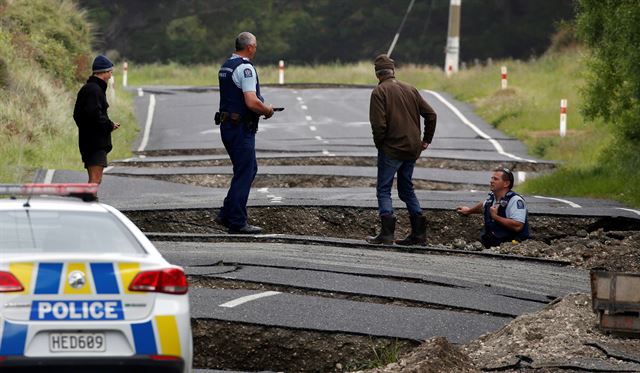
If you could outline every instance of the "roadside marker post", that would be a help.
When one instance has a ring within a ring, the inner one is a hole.
[[[115,89],[114,87],[115,79],[113,75],[109,78],[108,82],[110,97],[111,101],[115,100]]]
[[[281,60],[279,62],[279,83],[280,85],[284,84],[284,62],[285,61]]]
[[[123,87],[127,87],[128,81],[128,63],[125,61],[123,64],[123,78],[122,83]]]
[[[507,89],[508,84],[507,81],[507,68],[506,66],[502,66],[501,69],[501,88],[504,89],[502,90]]]
[[[566,135],[567,119],[567,99],[562,99],[560,104],[561,108],[560,113],[560,137],[565,137]]]

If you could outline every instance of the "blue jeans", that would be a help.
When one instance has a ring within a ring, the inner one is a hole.
[[[377,185],[376,189],[380,216],[393,214],[393,210],[391,194],[391,189],[393,185],[394,176],[397,174],[397,180],[398,194],[400,198],[405,204],[411,216],[422,215],[422,210],[415,194],[412,181],[412,176],[415,165],[415,160],[406,161],[398,160],[388,157],[381,149],[378,152],[377,177]]]
[[[242,123],[234,124],[228,122],[220,124],[221,138],[226,150],[230,157],[233,167],[233,176],[229,190],[217,218],[228,223],[230,228],[235,229],[239,229],[243,227],[247,224],[247,203],[251,185],[257,173],[257,164],[255,148],[255,134],[248,130],[246,125]]]

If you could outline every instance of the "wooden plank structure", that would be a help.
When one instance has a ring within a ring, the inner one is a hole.
[[[640,273],[606,271],[601,269],[594,269],[590,271],[593,312],[597,313],[599,317],[599,327],[602,331],[634,337],[640,337]]]

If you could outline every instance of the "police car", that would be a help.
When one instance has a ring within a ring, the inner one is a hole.
[[[0,199],[0,369],[46,367],[46,371],[147,371],[191,372],[192,342],[187,280],[182,268],[169,264],[146,237],[128,218],[111,206],[86,200],[95,199],[98,187],[94,184],[28,184],[24,185],[0,185],[0,194],[12,197]]]

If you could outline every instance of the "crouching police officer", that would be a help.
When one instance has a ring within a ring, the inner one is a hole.
[[[264,100],[260,93],[260,86],[256,71],[250,60],[255,56],[257,45],[256,37],[248,32],[241,32],[235,40],[235,52],[221,67],[219,73],[220,101],[219,111],[216,115],[216,124],[220,124],[220,129],[222,141],[233,165],[233,176],[227,195],[215,221],[229,229],[229,233],[242,234],[258,234],[262,232],[262,228],[247,224],[247,203],[251,185],[257,172],[257,163],[255,149],[255,135],[261,114],[266,120],[274,114],[273,106],[264,104]]]
[[[494,172],[490,180],[490,192],[487,199],[473,207],[461,206],[457,207],[457,212],[462,215],[468,215],[476,213],[482,213],[484,217],[484,230],[481,237],[482,244],[487,248],[495,246],[499,246],[502,242],[521,241],[528,239],[530,237],[528,220],[528,216],[526,204],[523,198],[512,190],[514,182],[514,178],[513,174],[509,169],[503,168],[497,168]]]

